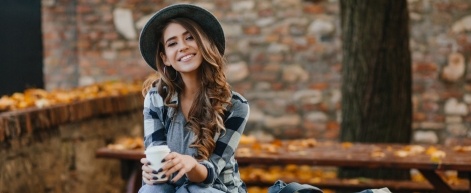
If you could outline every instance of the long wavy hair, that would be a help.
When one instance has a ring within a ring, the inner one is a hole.
[[[230,87],[226,80],[224,72],[226,62],[224,58],[217,49],[216,44],[202,29],[199,25],[190,19],[182,18],[175,18],[160,27],[158,37],[160,37],[157,48],[156,59],[157,70],[159,75],[150,76],[143,84],[143,94],[146,94],[150,87],[156,86],[159,93],[164,99],[164,105],[178,110],[177,104],[170,104],[173,95],[180,93],[185,87],[183,80],[177,71],[170,66],[167,66],[164,72],[164,64],[159,53],[165,53],[162,35],[169,23],[176,23],[181,25],[194,37],[202,55],[203,61],[199,68],[200,80],[200,90],[197,94],[188,113],[188,126],[195,135],[195,139],[190,146],[197,149],[197,159],[208,160],[215,147],[215,135],[226,132],[223,120],[224,111],[230,105],[231,93]]]

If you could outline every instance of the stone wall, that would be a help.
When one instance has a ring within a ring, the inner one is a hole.
[[[129,101],[130,97],[135,103],[123,103],[119,108],[115,106],[108,108],[114,111],[100,111],[96,106],[93,112],[83,111],[91,101],[93,105],[106,104],[108,99],[100,99],[39,109],[30,109],[9,113],[0,113],[0,193],[51,193],[72,193],[102,192],[117,193],[124,192],[126,183],[121,177],[121,163],[116,160],[95,158],[95,150],[103,147],[121,137],[135,137],[142,136],[142,101],[142,96],[138,93],[124,98]],[[56,112],[62,112],[60,116]]]
[[[233,89],[243,94],[251,103],[251,115],[247,133],[260,130],[278,137],[296,138],[301,137],[314,137],[320,139],[337,139],[339,135],[341,115],[340,109],[341,61],[341,43],[339,23],[339,0],[293,0],[193,1],[186,1],[206,8],[215,14],[222,24],[226,35],[226,55],[229,62],[227,75]],[[151,73],[151,68],[147,67],[138,50],[138,35],[144,24],[154,12],[167,5],[181,1],[159,0],[43,0],[43,22],[45,53],[45,70],[47,89],[78,86],[111,79],[141,79]],[[462,142],[471,143],[470,114],[471,97],[469,84],[471,77],[469,72],[471,51],[471,2],[467,0],[409,0],[411,44],[413,62],[413,143],[451,143]]]

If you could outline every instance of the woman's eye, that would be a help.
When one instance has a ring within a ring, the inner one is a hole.
[[[189,40],[193,40],[194,39],[193,36],[189,35],[189,37],[188,35],[186,39]]]
[[[177,44],[174,42],[170,42],[172,43],[167,43],[169,44],[166,46],[171,47]]]

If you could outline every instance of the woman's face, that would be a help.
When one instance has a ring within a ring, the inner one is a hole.
[[[200,52],[196,41],[192,34],[189,33],[182,25],[175,23],[170,23],[165,29],[163,35],[163,44],[165,48],[165,54],[161,53],[160,55],[163,61],[166,66],[172,66],[174,69],[182,74],[196,73],[203,60],[202,56]]]

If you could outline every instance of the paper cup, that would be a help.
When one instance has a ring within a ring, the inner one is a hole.
[[[153,146],[149,147],[145,150],[145,154],[147,159],[150,163],[149,167],[156,171],[157,171],[166,163],[162,163],[162,161],[170,152],[170,150],[167,145],[161,145],[157,146]],[[152,181],[167,181],[168,179],[168,175],[164,178],[162,178],[163,172],[159,172],[159,173],[155,175],[160,179]]]

